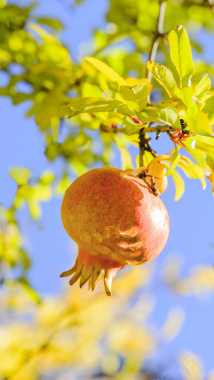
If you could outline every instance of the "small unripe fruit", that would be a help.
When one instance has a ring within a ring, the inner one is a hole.
[[[107,295],[111,295],[111,282],[118,269],[122,269],[126,265],[136,265],[145,263],[153,259],[161,252],[165,245],[169,234],[169,219],[167,211],[162,201],[152,193],[151,189],[143,181],[132,174],[127,174],[122,170],[114,168],[102,168],[89,171],[74,181],[66,191],[62,204],[61,213],[63,224],[68,234],[79,246],[79,252],[77,260],[73,268],[60,276],[64,277],[73,274],[69,284],[73,285],[80,277],[80,288],[89,280],[89,288],[94,289],[103,277]]]

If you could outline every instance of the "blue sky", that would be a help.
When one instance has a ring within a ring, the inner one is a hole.
[[[180,255],[183,261],[182,275],[187,275],[194,264],[213,265],[214,251],[214,237],[213,230],[214,200],[212,196],[210,183],[207,183],[207,187],[204,191],[199,180],[190,180],[185,177],[186,190],[180,201],[174,203],[174,187],[171,181],[167,190],[162,197],[170,216],[171,229],[169,239],[163,252],[155,261],[156,266],[155,281],[150,290],[157,292],[157,303],[150,320],[158,328],[162,326],[168,313],[169,307],[176,306],[183,308],[187,317],[184,326],[176,340],[163,348],[162,355],[167,358],[181,348],[186,348],[195,352],[202,360],[206,370],[210,370],[214,365],[214,334],[213,323],[214,317],[213,296],[204,298],[188,297],[182,297],[173,293],[165,287],[157,286],[160,282],[160,275],[166,259],[173,255]],[[37,225],[32,223],[26,210],[20,211],[20,221],[26,240],[26,244],[32,256],[33,264],[30,274],[31,283],[37,290],[45,294],[59,294],[64,284],[59,277],[60,273],[69,268],[77,253],[77,249],[65,232],[60,219],[61,198],[55,198],[50,202],[43,205],[43,215],[42,222]],[[0,98],[1,115],[0,166],[0,183],[5,185],[0,187],[0,202],[6,205],[10,204],[16,189],[15,182],[8,176],[8,169],[16,165],[26,166],[34,172],[36,176],[46,169],[54,169],[58,174],[61,169],[60,162],[52,164],[45,159],[43,142],[33,119],[25,119],[24,114],[28,107],[27,103],[14,107],[11,103],[10,99]],[[78,59],[83,52],[83,48],[89,46],[93,28],[105,27],[105,21],[104,17],[109,3],[105,0],[88,0],[70,8],[66,5],[70,1],[47,0],[40,2],[34,13],[39,16],[44,15],[61,19],[65,25],[65,30],[62,35],[62,40],[69,48],[73,58]],[[210,47],[213,40],[204,33],[199,36],[205,46],[204,57],[211,60],[214,54]],[[166,153],[166,149],[173,148],[165,137],[161,137],[157,144],[155,140],[152,147],[160,153]],[[0,85],[7,79],[4,75],[0,75]],[[120,162],[116,155],[115,166],[120,167]],[[27,4],[29,1],[18,1],[17,4]]]

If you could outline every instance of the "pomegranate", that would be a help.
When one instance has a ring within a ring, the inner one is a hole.
[[[106,294],[111,296],[111,283],[118,269],[122,269],[126,265],[138,265],[152,260],[161,252],[165,245],[169,234],[169,220],[168,213],[162,201],[155,196],[147,184],[134,175],[115,168],[102,168],[89,171],[75,180],[67,189],[64,196],[61,209],[62,222],[67,233],[79,245],[79,253],[75,264],[73,268],[61,274],[61,278],[74,274],[69,283],[73,285],[80,277],[80,288],[89,280],[89,289],[94,290],[103,277]]]

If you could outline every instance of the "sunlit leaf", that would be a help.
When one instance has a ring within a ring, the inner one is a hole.
[[[33,219],[38,220],[41,216],[42,213],[41,208],[38,202],[32,199],[30,200],[27,201],[27,202],[30,214]]]
[[[171,173],[175,186],[176,192],[174,200],[177,201],[181,198],[183,194],[185,189],[185,185],[183,180],[179,173],[175,170]]]
[[[39,17],[41,18],[37,18],[37,20],[38,22],[48,26],[52,28],[53,29],[59,30],[62,29],[62,23],[55,19],[49,18]]]
[[[199,380],[204,380],[205,376],[201,359],[194,353],[192,352],[184,352],[179,355],[179,361],[182,371],[185,380],[192,380],[193,378]]]
[[[165,175],[168,176],[171,174],[172,174],[172,173],[177,166],[179,162],[180,158],[180,155],[177,149],[173,152],[173,153],[170,158],[170,160],[172,164],[170,168],[168,170]]]
[[[99,81],[99,84],[102,90],[105,91],[106,94],[109,100],[110,99],[112,98],[108,84],[106,77],[101,73],[100,72],[98,77]]]
[[[41,105],[36,113],[35,120],[38,126],[46,122],[47,122],[49,125],[54,117],[57,118],[59,123],[59,119],[67,114],[67,109],[62,107],[63,101],[65,102],[65,99],[68,103],[68,98],[64,97],[61,98],[59,94],[56,93],[55,96],[53,93],[53,98],[50,102],[42,104]],[[36,112],[32,112],[33,115]]]
[[[49,183],[53,182],[54,178],[54,173],[52,171],[48,170],[44,171],[40,177],[40,181],[45,184],[49,184]]]
[[[169,311],[167,318],[161,330],[161,333],[166,340],[169,341],[173,340],[177,336],[181,329],[183,325],[185,317],[185,313],[183,309],[179,307],[175,307]]]
[[[105,63],[96,58],[92,57],[84,57],[85,60],[91,64],[98,70],[104,74],[108,79],[109,81],[113,82],[118,89],[122,85],[127,85],[126,81],[117,73],[110,67]]]
[[[62,196],[63,195],[65,191],[71,183],[71,181],[67,175],[65,173],[62,178],[57,182],[56,189],[56,194],[60,196]]]
[[[196,138],[195,148],[199,151],[206,153],[206,161],[211,170],[214,171],[214,137],[208,136],[204,136],[198,135],[194,137]]]
[[[133,87],[123,86],[120,87],[120,91],[122,96],[125,100],[132,101],[138,103],[140,107],[140,109],[144,108],[147,104],[147,101],[148,93],[146,84],[142,83],[144,84],[139,84]]]
[[[49,184],[38,183],[31,187],[34,193],[34,199],[36,199],[40,201],[47,201],[51,199],[52,194],[52,190]]]
[[[186,30],[182,25],[176,27],[169,33],[168,38],[170,46],[170,56],[172,61],[175,66],[180,78],[181,87],[190,86],[191,84],[191,79],[194,73],[194,64],[191,51],[191,48]]]
[[[136,113],[140,121],[145,122],[153,122],[158,123],[165,124],[179,128],[180,128],[180,124],[178,111],[176,109],[172,108],[159,109],[155,107],[147,107],[141,112],[136,111]]]
[[[207,115],[209,119],[211,124],[214,124],[214,96],[212,96],[208,98],[205,102],[204,106],[202,107],[202,111]]]
[[[210,171],[211,173],[209,166],[208,166],[206,161],[207,157],[206,150],[203,149],[203,150],[198,149],[198,146],[196,149],[196,136],[189,137],[185,142],[184,140],[183,145],[186,149],[200,166],[201,166],[204,171],[205,175],[210,175]]]
[[[126,85],[130,86],[131,87],[141,84],[146,84],[148,94],[150,94],[151,90],[153,86],[151,84],[148,80],[147,78],[135,78],[129,77],[125,79],[126,83]]]
[[[33,301],[34,302],[38,304],[41,302],[41,298],[38,292],[37,292],[33,289],[30,286],[25,278],[21,277],[23,278],[19,278],[19,284],[21,284],[21,285],[28,295]]]
[[[187,127],[192,133],[199,134],[204,134],[204,135],[212,133],[212,129],[208,118],[206,114],[202,111],[195,105],[193,105],[187,108],[186,118],[187,126]]]
[[[142,126],[134,122],[130,117],[126,116],[125,116],[122,121],[123,125],[123,128],[126,135],[129,135],[138,134],[140,129],[142,128]]]
[[[47,39],[48,40],[53,40],[54,42],[54,37],[40,26],[38,24],[31,22],[29,22],[27,26],[33,30],[45,40]]]
[[[165,89],[170,97],[174,99],[175,97],[176,99],[176,93],[177,85],[173,76],[172,72],[166,67],[157,63],[150,61],[147,62],[147,67],[150,72],[151,72],[153,76]]]
[[[86,112],[90,113],[101,112],[113,112],[131,116],[135,114],[134,110],[121,101],[117,100],[86,97],[88,98],[85,98],[73,99],[69,104],[64,107],[61,107],[60,111],[68,113],[68,117],[72,117],[81,113],[85,113]]]
[[[199,165],[191,161],[188,157],[182,156],[181,156],[179,161],[178,166],[183,170],[187,177],[192,178],[199,178],[201,182],[204,190],[206,187],[206,183],[203,170]]]
[[[10,176],[16,181],[18,185],[23,185],[27,183],[30,178],[31,174],[31,171],[29,169],[22,167],[15,167],[9,170],[9,172]]]
[[[16,105],[17,105],[27,100],[32,100],[34,96],[34,94],[19,93],[15,93],[12,97],[13,104]]]
[[[207,93],[210,89],[211,85],[211,82],[209,76],[206,74],[195,87],[195,96],[200,100],[203,96],[207,94]]]
[[[194,100],[194,96],[195,94],[193,88],[189,87],[185,87],[181,89],[178,88],[176,93],[178,98],[181,99],[186,106],[190,106],[194,105],[195,101]]]

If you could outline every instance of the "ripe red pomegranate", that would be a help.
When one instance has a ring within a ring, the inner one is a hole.
[[[89,280],[89,288],[93,291],[103,277],[107,296],[111,294],[111,283],[118,269],[122,269],[126,265],[135,265],[142,264],[153,259],[161,252],[165,245],[169,234],[169,220],[168,213],[162,201],[152,193],[151,189],[141,180],[132,174],[128,174],[120,169],[112,168],[102,168],[89,171],[75,180],[66,190],[62,204],[61,213],[63,224],[68,234],[79,246],[79,252],[74,268],[62,273],[61,277],[73,275],[70,281],[71,286],[80,278],[80,288]]]

